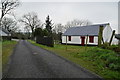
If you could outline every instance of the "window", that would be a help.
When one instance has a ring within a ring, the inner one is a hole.
[[[68,41],[71,41],[71,36],[68,36]]]
[[[84,46],[85,44],[85,36],[81,36],[81,45]]]
[[[92,43],[94,42],[94,36],[89,36],[89,42]]]

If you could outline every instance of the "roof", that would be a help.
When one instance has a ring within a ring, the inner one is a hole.
[[[3,28],[0,28],[0,36],[7,36],[11,33],[9,32]]]
[[[3,28],[0,28],[0,30],[3,29],[1,30],[7,34],[10,34],[10,32]]]
[[[10,32],[3,28],[2,27],[2,31],[3,31],[7,34],[12,34]]]
[[[104,24],[98,24],[85,26],[80,26],[68,28],[65,32],[64,34],[63,32],[63,36],[84,36],[89,35],[94,36],[98,36],[99,30],[99,28],[100,26],[107,27],[105,26],[110,24],[108,23]]]

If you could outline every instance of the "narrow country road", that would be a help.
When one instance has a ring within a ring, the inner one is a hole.
[[[33,45],[30,43],[24,40],[20,40],[22,41],[19,41],[12,56],[11,57],[10,65],[8,66],[10,66],[8,70],[7,75],[6,77],[9,78],[98,78],[96,79],[100,78],[94,74],[90,73],[87,72],[87,71],[76,65],[71,62],[68,61],[58,56],[53,53],[38,47]]]

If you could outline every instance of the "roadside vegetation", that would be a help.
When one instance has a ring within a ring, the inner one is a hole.
[[[109,43],[105,43],[103,44],[102,44],[101,48],[106,49],[108,49],[114,51],[118,54],[120,55],[120,47],[117,45],[113,45],[109,46]]]
[[[9,58],[11,55],[15,46],[17,43],[16,41],[3,41],[2,44],[2,64],[3,70],[4,68],[8,62]]]
[[[115,52],[111,50],[99,48],[97,47],[87,47],[79,46],[67,45],[67,51],[66,49],[66,45],[62,45],[58,44],[54,45],[54,47],[49,47],[39,44],[38,44],[33,41],[29,40],[29,42],[35,45],[48,50],[54,52],[59,55],[77,64],[78,64],[87,69],[94,72],[95,73],[103,77],[104,78],[120,79],[120,65],[119,61],[120,63],[120,58],[118,54]]]

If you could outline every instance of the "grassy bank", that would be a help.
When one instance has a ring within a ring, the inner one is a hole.
[[[9,58],[12,53],[14,48],[17,43],[16,41],[6,41],[2,42],[2,65],[4,69],[5,66],[8,62]]]
[[[103,77],[104,78],[120,79],[120,63],[119,65],[120,59],[115,52],[110,50],[98,48],[99,47],[90,47],[76,46],[68,45],[67,47],[67,51],[66,49],[66,45],[54,45],[54,47],[49,47],[35,43],[34,41],[30,41],[30,40],[28,41],[35,45],[43,48],[54,52],[59,55],[77,64],[78,64],[87,69],[94,72],[95,73]]]

